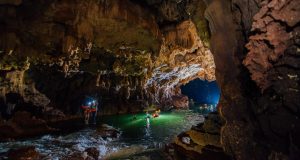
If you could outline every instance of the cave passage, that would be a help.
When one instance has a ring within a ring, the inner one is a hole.
[[[182,86],[181,87],[182,94],[186,95],[196,103],[201,104],[211,104],[215,105],[218,104],[220,97],[220,90],[216,82],[216,81],[209,82],[209,81],[198,79],[196,79]]]
[[[220,97],[220,90],[218,86],[216,81],[212,81],[202,80],[198,78],[194,80],[193,80],[186,84],[181,86],[181,93],[189,97],[189,104],[190,108],[196,110],[202,114],[208,114],[209,112],[216,111],[216,107],[219,101]]]
[[[26,159],[38,160],[42,159],[65,160],[79,159],[90,160],[108,159],[191,160],[224,160],[228,159],[245,160],[300,160],[300,4],[300,0],[75,0],[0,0],[0,160],[5,159],[13,160]]]

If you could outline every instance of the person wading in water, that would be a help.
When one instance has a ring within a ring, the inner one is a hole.
[[[88,102],[87,105],[82,105],[81,108],[83,109],[84,119],[85,124],[88,125],[89,121],[90,114],[91,102]]]
[[[96,124],[97,117],[98,105],[98,101],[93,99],[89,99],[91,100],[86,104],[88,105],[82,105],[81,108],[83,109],[84,117],[84,121],[86,125],[88,125],[90,121],[93,121],[90,123],[95,124]],[[91,120],[90,119],[91,116]]]
[[[151,117],[149,113],[148,112],[147,110],[146,115],[146,127],[149,128],[150,126],[150,119]]]
[[[94,100],[91,106],[90,110],[92,119],[92,123],[95,124],[96,124],[97,113],[98,109],[98,102],[95,100]]]

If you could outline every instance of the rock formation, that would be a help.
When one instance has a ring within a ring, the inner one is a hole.
[[[222,95],[218,107],[220,116],[225,120],[220,132],[220,146],[235,159],[298,159],[300,150],[299,135],[300,131],[299,122],[299,17],[299,0],[150,0],[106,0],[46,1],[0,0],[0,106],[3,120],[11,118],[16,111],[27,111],[40,118],[47,114],[48,119],[78,114],[80,105],[85,95],[96,95],[102,98],[102,114],[135,112],[152,103],[163,105],[173,105],[181,95],[180,86],[196,78],[211,80],[216,79],[221,89]],[[192,135],[202,134],[198,132]],[[194,142],[200,142],[198,138]],[[189,133],[196,131],[192,129]]]
[[[230,156],[226,155],[223,151],[222,146],[220,142],[220,134],[221,126],[224,124],[221,119],[217,113],[210,113],[206,118],[205,122],[193,127],[192,129],[177,136],[177,137],[173,145],[178,155],[179,156],[183,159],[212,159],[219,160],[231,159]]]
[[[54,107],[68,114],[75,114],[79,112],[79,108],[85,95],[102,97],[102,114],[135,112],[152,103],[156,103],[162,106],[172,104],[172,97],[181,95],[179,86],[196,78],[214,80],[214,62],[206,42],[202,41],[198,33],[197,26],[192,21],[187,19],[188,15],[182,16],[182,4],[178,4],[171,1],[156,4],[148,1],[143,4],[126,0],[100,1],[91,0],[74,2],[62,1],[32,2],[31,1],[1,2],[1,33],[2,37],[0,41],[2,60],[0,64],[2,77],[1,92],[3,110],[7,110],[9,103],[14,104],[16,109],[22,108],[26,110],[24,103],[45,109]],[[10,93],[15,93],[20,95],[22,102],[17,101],[7,102],[6,97]],[[155,10],[148,9],[147,5],[153,6]],[[169,21],[175,24],[164,25]]]
[[[208,6],[205,13],[210,25],[211,35],[211,39],[210,43],[216,66],[216,77],[222,92],[221,99],[218,107],[221,115],[225,119],[226,123],[221,130],[221,143],[226,152],[231,154],[236,159],[298,159],[294,157],[299,157],[299,143],[295,135],[299,134],[299,115],[297,110],[299,109],[299,89],[298,80],[296,75],[299,75],[299,58],[297,48],[299,40],[299,1],[285,1],[269,0],[265,1],[253,0],[245,1],[241,0],[229,1],[216,1],[208,1]]]
[[[151,87],[150,92],[151,96],[149,97],[154,97],[156,102],[164,101],[168,101],[173,95],[180,94],[180,86],[188,82],[197,78],[210,81],[215,80],[215,67],[213,58],[211,53],[209,49],[204,44],[201,40],[197,32],[197,29],[195,25],[192,21],[188,20],[181,23],[174,28],[169,27],[164,29],[165,37],[158,57],[154,64],[154,68],[152,72],[152,78],[147,79],[146,88],[147,92]]]

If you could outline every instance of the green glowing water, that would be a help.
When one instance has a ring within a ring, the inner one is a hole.
[[[120,141],[132,144],[137,144],[148,145],[157,142],[168,142],[174,138],[178,134],[183,131],[190,129],[192,125],[196,125],[204,120],[203,116],[199,115],[199,113],[191,111],[175,111],[171,112],[162,112],[159,117],[150,119],[150,124],[147,128],[146,118],[146,114],[142,113],[134,115],[124,115],[109,117],[104,117],[100,118],[100,122],[108,124],[120,129],[122,132],[120,139]],[[136,119],[133,118],[136,117]]]
[[[142,113],[134,115],[133,114],[109,116],[98,117],[97,125],[105,123],[121,130],[121,136],[116,140],[104,139],[97,134],[96,130],[97,126],[91,127],[86,127],[85,129],[75,132],[63,135],[46,135],[39,138],[22,141],[0,143],[0,152],[4,152],[11,148],[18,148],[24,146],[29,146],[34,145],[40,153],[44,154],[50,159],[59,159],[62,157],[78,152],[83,152],[86,148],[95,147],[100,151],[100,158],[105,158],[116,154],[125,157],[131,154],[140,153],[146,150],[160,148],[165,144],[170,142],[180,133],[189,129],[193,126],[204,121],[204,115],[213,110],[213,108],[202,107],[201,105],[196,105],[190,110],[166,112],[162,112],[158,118],[151,118],[149,128],[146,124],[146,114]]]

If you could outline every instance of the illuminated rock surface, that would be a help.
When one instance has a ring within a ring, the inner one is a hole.
[[[219,109],[221,116],[225,119],[226,123],[221,130],[221,143],[226,152],[234,155],[235,159],[278,159],[283,156],[286,159],[298,159],[294,157],[299,157],[299,145],[298,136],[300,132],[298,111],[299,109],[299,91],[298,79],[290,75],[299,75],[299,58],[297,48],[299,48],[299,17],[294,15],[299,14],[299,1],[265,1],[253,0],[249,1],[237,0],[231,3],[227,1],[211,1],[206,11],[212,34],[210,43],[216,66],[216,78],[221,89],[221,99],[219,105]],[[286,32],[291,32],[287,41],[282,42],[285,38]],[[267,18],[270,14],[274,14],[273,18]],[[289,23],[294,19],[298,23]],[[292,10],[286,10],[286,8],[295,8]],[[285,15],[290,15],[285,21]],[[288,25],[296,25],[291,27]],[[294,78],[289,78],[289,75]],[[249,51],[244,47],[245,45]]]
[[[33,135],[51,130],[49,123],[76,118],[85,95],[102,97],[102,114],[118,114],[140,111],[152,104],[162,107],[176,104],[178,108],[186,106],[186,97],[181,94],[180,86],[197,78],[209,80],[217,80],[222,92],[220,102],[218,106],[220,115],[225,121],[220,132],[220,144],[216,143],[218,136],[206,142],[200,136],[203,132],[186,131],[198,146],[203,146],[207,143],[221,148],[235,159],[298,159],[300,147],[299,138],[300,131],[299,112],[300,108],[299,67],[299,0],[188,0],[100,0],[50,1],[0,0],[0,108],[1,112],[0,128],[8,128],[16,133],[13,138],[23,135]],[[25,130],[30,128],[15,116],[21,113],[37,130]],[[2,137],[9,138],[9,133],[1,132]],[[198,154],[201,149],[191,148]]]
[[[3,25],[1,25],[1,54],[2,60],[0,64],[1,73],[3,76],[0,88],[3,105],[8,103],[5,99],[6,94],[12,92],[18,94],[24,99],[24,103],[32,103],[36,106],[43,107],[54,107],[72,114],[77,113],[79,106],[86,94],[92,96],[97,94],[103,98],[104,107],[102,114],[134,112],[141,110],[141,106],[146,106],[151,103],[164,104],[172,104],[172,96],[180,95],[180,85],[196,78],[215,80],[214,73],[215,68],[212,55],[208,48],[200,38],[195,24],[190,20],[181,21],[183,17],[177,17],[181,12],[170,15],[166,12],[174,3],[169,3],[157,8],[163,16],[154,14],[154,11],[127,0],[101,1],[89,0],[72,3],[67,1],[51,2],[19,2],[23,4],[5,8],[1,14]],[[160,26],[164,22],[170,20],[177,22],[173,24]],[[173,8],[174,12],[178,12],[177,8]],[[1,2],[5,4],[10,2]]]

